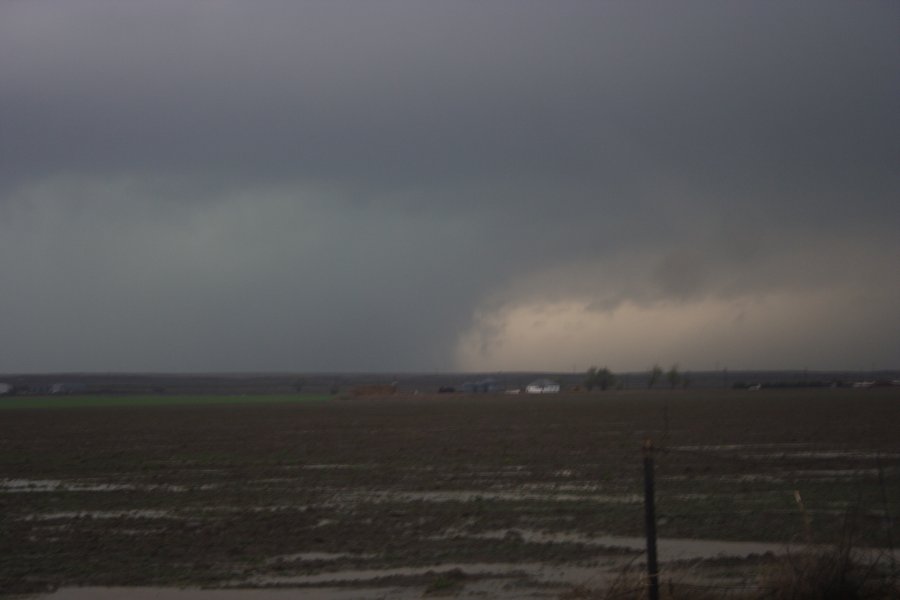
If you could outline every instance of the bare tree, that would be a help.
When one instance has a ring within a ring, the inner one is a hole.
[[[648,385],[648,389],[652,389],[659,381],[663,374],[663,370],[658,364],[654,364],[649,373]]]
[[[679,371],[677,363],[672,365],[672,366],[666,374],[666,376],[671,388],[673,389],[678,386],[681,381],[682,381],[682,377]]]
[[[587,371],[584,383],[585,388],[589,391],[598,386],[601,390],[605,390],[615,385],[616,381],[616,376],[606,367],[601,368],[599,369],[593,366]]]

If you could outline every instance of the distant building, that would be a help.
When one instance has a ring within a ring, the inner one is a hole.
[[[526,388],[526,392],[530,394],[560,393],[560,384],[547,378],[541,379],[531,382]]]
[[[13,389],[11,385],[6,383],[0,383],[0,395],[6,395],[11,393]]]
[[[461,388],[463,392],[470,393],[494,393],[503,391],[504,387],[500,385],[497,381],[491,378],[488,378],[483,380],[475,382],[469,382],[462,384]]]
[[[86,390],[86,385],[82,383],[55,383],[50,386],[49,393],[52,394],[65,394],[84,393]]]

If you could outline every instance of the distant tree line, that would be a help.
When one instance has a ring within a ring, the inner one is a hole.
[[[679,387],[688,388],[692,382],[690,374],[685,372],[681,372],[677,363],[671,366],[668,371],[664,373],[662,368],[657,363],[649,370],[648,385],[648,389],[652,389],[660,380],[664,375],[671,389],[675,389]]]
[[[647,379],[647,388],[651,389],[665,379],[671,389],[682,388],[688,388],[692,382],[690,374],[680,371],[678,364],[673,364],[666,372],[657,363],[649,369]],[[596,388],[604,390],[623,387],[623,381],[618,377],[607,367],[601,367],[591,366],[587,371],[582,385],[586,390],[590,391]]]

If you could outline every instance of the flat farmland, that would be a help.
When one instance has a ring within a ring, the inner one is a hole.
[[[660,556],[665,574],[737,586],[749,585],[772,554],[799,544],[825,544],[851,538],[858,547],[887,548],[898,541],[894,521],[900,511],[900,390],[878,389],[635,391],[548,395],[400,395],[385,397],[254,398],[172,402],[81,402],[26,405],[20,398],[0,412],[0,591],[73,599],[82,587],[98,598],[104,588],[189,588],[253,590],[253,594],[300,591],[301,597],[338,598],[449,596],[558,598],[577,590],[602,587],[624,569],[640,563],[644,522],[642,444],[653,439]]]

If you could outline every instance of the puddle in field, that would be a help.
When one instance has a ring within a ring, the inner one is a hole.
[[[863,461],[893,460],[900,459],[900,453],[884,453],[861,451],[849,451],[808,451],[786,452],[752,452],[735,454],[734,456],[741,459],[752,460],[797,459],[831,460],[842,459],[847,459]]]
[[[107,588],[95,587],[83,587],[81,588],[62,588],[51,594],[38,597],[42,600],[120,600],[124,598],[131,600],[293,600],[298,598],[298,591],[294,589],[250,589],[224,590],[130,587]],[[373,598],[391,598],[397,600],[421,598],[421,589],[409,590],[402,588],[352,588],[315,588],[303,590],[302,597],[306,600],[369,600]]]
[[[750,483],[761,483],[784,484],[796,480],[814,483],[845,483],[854,479],[874,478],[879,476],[879,468],[866,468],[864,469],[821,469],[785,470],[779,475],[768,473],[745,473],[737,475],[717,475],[711,478],[721,482]],[[704,479],[703,475],[671,475],[661,478],[662,481],[682,481]],[[883,469],[881,473],[894,473],[897,469]]]
[[[323,552],[307,552],[276,556],[264,561],[268,564],[272,564],[292,562],[321,562],[336,561],[346,559],[369,559],[376,558],[378,555],[369,554],[335,553]]]
[[[57,492],[62,491],[111,491],[134,490],[137,486],[127,484],[92,483],[66,482],[59,480],[13,479],[0,480],[0,491],[7,493]]]
[[[724,482],[731,481],[738,483],[769,483],[780,484],[785,483],[785,478],[780,476],[776,476],[768,474],[740,474],[742,475],[730,476],[722,476],[717,479]]]
[[[833,469],[805,470],[793,471],[792,475],[803,478],[827,478],[834,479],[845,478],[876,477],[880,474],[878,468],[870,468],[868,469]]]
[[[494,588],[488,597],[504,597],[497,585],[496,580],[505,580],[507,588],[518,587],[519,591],[510,597],[521,597],[523,587],[538,585],[559,587],[576,585],[586,582],[611,577],[615,569],[621,568],[625,563],[618,557],[606,561],[605,565],[552,565],[538,562],[520,563],[449,563],[429,566],[374,569],[354,569],[307,575],[262,577],[245,582],[250,585],[287,585],[304,587],[304,594],[310,586],[325,585],[335,585],[372,584],[390,579],[437,579],[456,576],[465,584],[466,595],[482,596],[485,592],[476,592],[477,588]],[[519,585],[509,586],[512,580],[517,580]],[[551,596],[558,597],[558,591]],[[476,578],[470,581],[467,577]]]
[[[659,561],[690,560],[729,557],[742,558],[753,554],[782,553],[787,549],[781,544],[754,542],[738,542],[714,540],[664,538],[657,541]],[[591,536],[575,533],[557,532],[553,533],[522,529],[488,531],[472,534],[459,534],[463,537],[478,539],[505,539],[511,536],[530,543],[545,544],[579,544],[601,548],[642,552],[646,550],[646,539],[642,537],[620,536]]]
[[[731,444],[709,445],[689,445],[673,446],[669,449],[676,451],[705,452],[736,451],[738,450],[757,449],[786,448],[801,448],[808,447],[812,444],[804,443],[761,443],[757,444]]]
[[[584,584],[601,585],[612,580],[625,564],[619,557],[600,564],[586,565],[550,565],[542,563],[470,563],[448,564],[419,567],[337,571],[315,575],[260,578],[238,584],[243,585],[284,586],[288,589],[251,588],[212,590],[165,588],[62,588],[51,594],[41,596],[39,600],[118,600],[123,597],[132,600],[284,600],[301,597],[307,600],[369,600],[373,599],[414,600],[433,595],[440,596],[440,591],[429,591],[429,585],[440,581],[456,584],[448,594],[453,597],[484,598],[511,600],[526,597],[535,598],[558,599],[561,590]],[[411,578],[417,582],[405,585],[396,581]],[[396,583],[386,583],[390,578]]]
[[[191,487],[169,484],[123,484],[87,481],[67,481],[51,479],[1,479],[0,484],[0,493],[40,493],[63,492],[93,492],[142,491],[182,492],[213,489],[218,486],[209,484]]]
[[[412,578],[431,574],[438,575],[455,571],[460,571],[469,575],[485,575],[502,576],[523,575],[541,564],[505,564],[459,563],[420,567],[407,567],[372,569],[351,569],[308,575],[286,576],[271,576],[254,579],[247,583],[259,585],[289,585],[305,586],[321,584],[342,584],[368,582],[389,578]]]
[[[769,460],[774,459],[797,458],[806,458],[826,460],[831,460],[847,458],[855,460],[893,460],[900,459],[900,453],[894,452],[875,452],[864,450],[802,450],[802,448],[808,448],[811,444],[729,444],[714,446],[673,446],[669,449],[675,452],[729,452],[736,458]]]
[[[414,492],[364,491],[356,493],[356,498],[361,501],[404,502],[422,501],[429,502],[467,502],[491,500],[510,501],[569,502],[582,502],[586,501],[611,504],[639,504],[643,502],[643,497],[637,494],[583,494],[561,493],[538,493],[523,491],[448,490],[447,490],[445,491],[426,491]]]
[[[814,452],[793,452],[788,454],[788,456],[802,458],[832,459],[839,458],[856,458],[869,460],[886,459],[896,459],[900,458],[900,453],[883,453],[867,451],[818,451]]]
[[[703,493],[684,493],[680,494],[676,494],[669,496],[675,500],[684,501],[702,501],[709,500],[712,496],[711,494]]]
[[[302,512],[312,507],[309,505],[301,505],[262,505],[248,506],[226,505],[205,506],[193,509],[202,514],[209,513],[223,513],[227,514],[234,513],[273,513],[293,511]]]
[[[645,546],[644,538],[623,536],[591,536],[575,533],[552,533],[523,529],[511,529],[469,534],[451,530],[441,538],[464,537],[478,539],[517,538],[539,544],[574,543],[598,547],[598,556],[590,561],[576,563],[550,564],[539,562],[505,563],[449,563],[418,567],[347,569],[313,574],[257,577],[230,583],[231,589],[211,590],[164,588],[63,588],[52,594],[41,596],[41,600],[116,600],[125,597],[135,600],[277,600],[300,597],[311,600],[351,600],[377,598],[408,600],[429,596],[429,586],[441,581],[455,586],[451,593],[454,597],[511,599],[523,597],[557,599],[561,591],[578,586],[602,587],[620,576],[626,565],[639,566]],[[660,539],[658,545],[660,562],[691,561],[727,557],[741,558],[753,555],[799,552],[805,548],[765,543],[686,539]],[[349,556],[361,558],[366,556],[336,553],[310,552],[271,558],[268,562],[340,560]],[[631,553],[602,556],[604,549]],[[884,553],[879,550],[868,550],[874,555]],[[271,589],[277,586],[288,589]]]
[[[791,546],[781,543],[680,538],[661,538],[657,540],[658,559],[662,562],[724,558],[744,558],[754,555],[763,555],[767,554],[780,555],[828,548],[823,546],[796,545]],[[634,536],[592,536],[568,532],[547,532],[525,529],[507,529],[472,533],[451,530],[433,539],[467,538],[472,539],[506,539],[513,537],[526,542],[541,544],[568,543],[607,549],[625,550],[640,553],[646,551],[646,538]],[[890,549],[861,547],[857,549],[861,556],[867,556],[873,558],[890,556]]]
[[[108,511],[81,511],[46,513],[36,513],[22,518],[23,521],[46,521],[64,519],[79,519],[83,518],[100,519],[115,519],[119,518],[134,519],[170,519],[175,518],[170,511],[162,510],[138,510]]]
[[[676,482],[708,480],[723,483],[761,483],[782,484],[786,483],[788,479],[784,476],[780,476],[762,473],[746,473],[737,475],[719,474],[709,476],[703,475],[674,475],[661,478],[662,481]]]
[[[851,459],[870,460],[885,459],[889,460],[900,459],[900,453],[885,453],[862,450],[803,450],[803,448],[810,448],[813,444],[803,443],[769,443],[767,444],[694,445],[672,446],[670,450],[675,451],[716,453],[717,452],[740,452],[734,457],[746,459],[798,458],[821,459]]]
[[[539,492],[555,494],[561,492],[591,496],[591,495],[610,496],[603,493],[604,489],[608,489],[599,484],[593,483],[527,483],[521,485],[518,489],[539,491]]]

